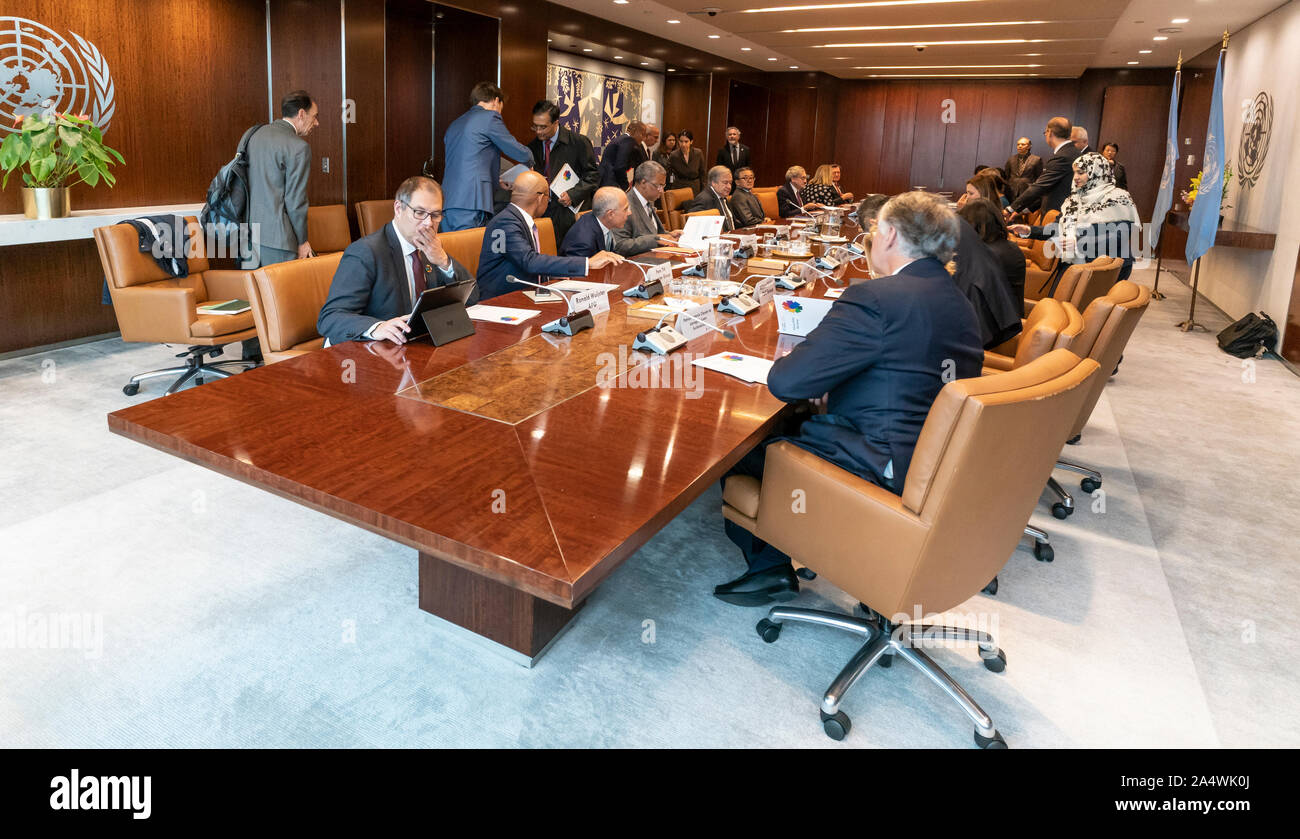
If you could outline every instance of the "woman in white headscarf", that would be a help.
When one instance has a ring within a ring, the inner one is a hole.
[[[1033,227],[1021,224],[1007,226],[1012,233],[1025,238],[1054,240],[1061,258],[1060,263],[1051,283],[1053,290],[1057,280],[1067,265],[1087,262],[1103,256],[1117,257],[1125,260],[1118,279],[1127,279],[1132,269],[1137,232],[1140,222],[1137,210],[1129,193],[1115,185],[1111,164],[1101,154],[1089,153],[1077,157],[1073,164],[1074,173],[1073,190],[1062,206],[1060,216],[1056,222],[1045,227]]]

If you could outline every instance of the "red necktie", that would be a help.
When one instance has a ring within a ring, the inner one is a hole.
[[[412,252],[411,259],[414,292],[412,302],[414,302],[426,288],[426,283],[425,272],[421,261],[419,257],[419,251],[417,250]]]
[[[547,140],[544,144],[544,162],[545,172],[548,179],[550,178],[550,174],[549,154],[551,146],[551,141]]]

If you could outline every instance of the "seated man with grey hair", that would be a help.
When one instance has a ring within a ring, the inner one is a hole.
[[[792,218],[806,215],[810,211],[823,209],[823,205],[818,203],[804,203],[804,197],[802,193],[807,184],[808,177],[806,172],[802,166],[795,165],[788,168],[785,174],[786,183],[777,190],[778,212],[781,218]]]
[[[602,251],[616,252],[615,230],[621,230],[626,224],[630,211],[628,199],[624,193],[616,187],[601,187],[594,195],[591,211],[581,216],[565,236],[560,248],[560,255],[590,257]]]
[[[859,204],[856,211],[857,224],[863,231],[873,231],[879,212],[888,201],[890,196],[882,194],[868,194]]]
[[[975,313],[944,267],[957,245],[957,218],[937,196],[922,192],[909,192],[890,199],[880,211],[869,262],[878,279],[849,286],[816,328],[787,355],[775,361],[766,382],[772,395],[791,404],[811,400],[825,407],[825,413],[815,413],[786,436],[768,437],[727,473],[762,477],[766,444],[783,438],[865,479],[901,496],[915,447],[933,401],[947,381],[980,376],[983,356]],[[727,520],[726,533],[741,549],[749,568],[740,578],[714,588],[715,597],[737,605],[761,605],[795,596],[799,585],[787,555]]]
[[[715,211],[724,218],[722,230],[728,233],[736,228],[735,219],[727,199],[731,195],[734,178],[730,167],[718,165],[711,168],[708,172],[708,183],[695,198],[683,205],[681,209],[685,213]]]
[[[663,194],[666,187],[667,171],[661,164],[655,161],[645,161],[634,170],[633,185],[625,194],[629,204],[629,212],[627,221],[623,228],[614,231],[615,253],[624,256],[630,256],[648,251],[661,245],[675,245],[680,231],[667,231],[656,213],[654,204]]]

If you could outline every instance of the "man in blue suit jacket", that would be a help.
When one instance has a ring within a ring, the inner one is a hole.
[[[394,220],[377,231],[351,244],[345,251],[331,283],[328,297],[318,317],[318,332],[332,344],[369,339],[404,343],[409,327],[406,321],[418,291],[436,286],[473,281],[467,269],[447,254],[436,236],[442,212],[442,191],[436,181],[420,175],[404,180],[395,197]],[[477,302],[476,292],[471,294],[466,304]]]
[[[771,366],[768,377],[769,392],[783,401],[824,400],[826,414],[814,414],[788,440],[867,480],[901,495],[917,441],[935,397],[947,381],[981,375],[983,355],[975,311],[944,268],[958,241],[957,217],[934,195],[914,191],[893,198],[881,209],[869,259],[878,279],[850,286],[805,340]],[[750,567],[744,576],[715,588],[715,597],[737,605],[758,605],[792,596],[799,588],[788,556],[727,520],[727,535],[741,548]],[[766,443],[779,438],[768,438],[728,472],[762,477]]]
[[[627,195],[616,187],[602,187],[594,194],[592,210],[584,215],[571,227],[559,249],[561,255],[590,257],[602,251],[615,251],[615,231],[623,228],[631,214]]]
[[[589,272],[623,260],[622,256],[601,250],[588,258],[576,256],[555,256],[542,253],[534,219],[544,215],[548,206],[549,186],[545,178],[537,172],[530,171],[521,174],[516,178],[511,196],[511,204],[493,218],[485,229],[477,277],[482,300],[527,288],[510,284],[506,277],[511,275],[532,282],[541,282],[552,276],[572,277],[586,276]]]
[[[630,186],[627,173],[647,159],[644,143],[646,128],[645,124],[637,119],[628,124],[627,132],[606,146],[603,151],[600,166],[601,186],[616,186],[625,192]]]
[[[509,133],[500,114],[503,106],[503,95],[499,87],[489,82],[481,82],[475,85],[471,94],[472,107],[450,125],[444,137],[445,153],[444,187],[446,208],[441,228],[446,232],[483,226],[492,215],[493,195],[500,177],[500,155],[532,167],[534,163],[532,152]]]

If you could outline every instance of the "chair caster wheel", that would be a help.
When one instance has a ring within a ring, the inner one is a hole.
[[[974,739],[977,745],[982,749],[1000,749],[1004,750],[1009,747],[1003,737],[999,733],[995,732],[994,736],[990,738],[985,737],[980,734],[978,730],[974,731]]]
[[[1063,520],[1067,518],[1072,514],[1073,510],[1071,507],[1067,507],[1063,502],[1057,502],[1052,505],[1052,513],[1055,518]]]
[[[834,715],[829,715],[822,711],[820,715],[826,735],[837,741],[843,741],[851,729],[851,722],[848,716],[841,711],[837,711]]]
[[[781,632],[781,625],[773,622],[763,617],[756,626],[756,630],[760,638],[765,642],[770,644],[774,642],[778,639]]]
[[[1035,543],[1033,552],[1037,560],[1041,562],[1052,562],[1054,559],[1054,549],[1049,543]]]
[[[802,580],[809,581],[817,579],[817,573],[806,567],[801,567],[794,572]]]
[[[991,652],[987,652],[981,649],[980,655],[984,665],[989,671],[997,673],[1003,672],[1006,667],[1006,654],[1000,649],[996,649]]]
[[[204,379],[201,377],[197,377],[196,376],[195,381],[196,386],[204,384]]]
[[[982,592],[991,596],[996,595],[998,590],[998,580],[995,576],[982,590]]]
[[[1080,482],[1081,489],[1086,493],[1091,493],[1099,489],[1102,481],[1093,479],[1089,477],[1085,477]]]
[[[128,396],[133,396],[138,394],[140,386],[139,383],[130,383],[122,388],[123,393]]]
[[[1076,445],[1080,442],[1081,434],[1077,434],[1072,437],[1066,441],[1066,445]]]
[[[877,663],[878,667],[886,669],[891,668],[894,659],[894,655],[886,654],[881,656]]]

